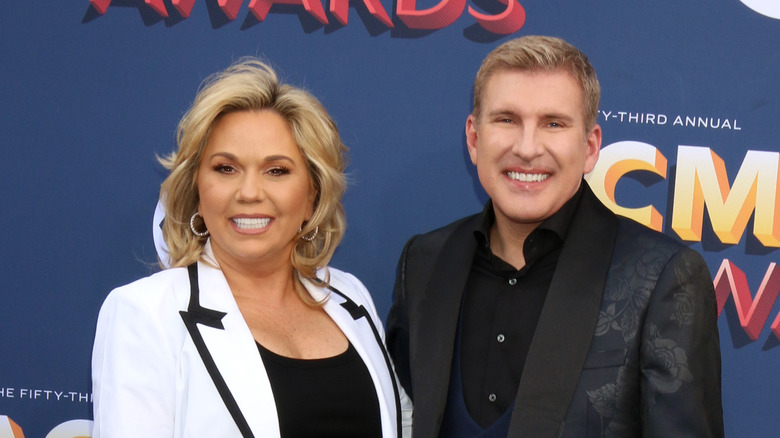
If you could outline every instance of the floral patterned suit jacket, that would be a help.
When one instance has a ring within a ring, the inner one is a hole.
[[[583,195],[569,229],[526,362],[512,414],[508,437],[723,437],[720,383],[720,354],[715,296],[709,270],[700,255],[673,239],[613,213],[602,205],[584,182]],[[413,398],[415,409],[413,432],[415,438],[437,437],[446,404],[450,367],[461,299],[477,241],[471,233],[478,214],[423,235],[412,237],[405,247],[399,263],[392,308],[388,317],[388,347],[406,391]]]

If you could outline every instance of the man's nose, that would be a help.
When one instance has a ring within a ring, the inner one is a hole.
[[[519,129],[512,148],[512,152],[517,156],[524,160],[529,161],[542,154],[544,149],[538,130],[532,126],[525,126]]]

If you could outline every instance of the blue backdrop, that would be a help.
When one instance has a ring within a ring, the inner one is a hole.
[[[159,185],[165,174],[154,158],[173,150],[175,127],[205,77],[244,55],[260,55],[273,63],[287,81],[313,91],[337,121],[351,157],[349,189],[344,201],[350,224],[332,265],[356,274],[370,288],[382,317],[389,310],[396,261],[407,238],[479,210],[485,200],[465,150],[464,122],[471,109],[471,85],[482,58],[495,46],[517,35],[542,34],[561,36],[582,49],[592,60],[603,87],[601,122],[605,146],[625,156],[614,199],[619,207],[655,206],[663,220],[659,227],[702,252],[716,278],[725,259],[745,274],[746,285],[720,277],[724,310],[719,319],[723,357],[723,394],[727,436],[739,437],[777,436],[780,429],[780,347],[780,329],[770,330],[780,311],[778,279],[762,282],[777,260],[780,235],[777,199],[780,104],[780,9],[774,0],[688,0],[683,2],[531,0],[510,0],[515,16],[488,31],[474,16],[498,14],[508,8],[501,0],[420,0],[416,6],[408,0],[350,1],[346,25],[329,8],[344,4],[343,0],[319,0],[324,10],[319,19],[300,4],[274,4],[262,22],[248,6],[265,2],[220,0],[58,0],[5,1],[0,8],[0,138],[6,168],[0,173],[0,267],[4,279],[0,292],[0,437],[10,436],[10,418],[30,437],[69,438],[86,435],[91,417],[90,354],[98,309],[109,290],[157,270],[152,230]],[[729,220],[730,205],[716,211],[712,191],[726,199],[729,185],[755,174],[755,199],[737,194],[729,198],[747,211]],[[694,237],[671,225],[697,202],[695,193],[703,192],[707,208],[688,222]],[[646,143],[666,159],[654,172],[643,170],[636,142]],[[719,180],[702,176],[717,155],[725,163]],[[733,240],[723,239],[718,219],[738,225]],[[754,299],[761,311],[740,316],[733,295],[749,308]],[[376,6],[384,7],[390,21],[380,19]],[[447,16],[432,13],[437,4],[448,11]],[[679,151],[706,152],[690,158]]]

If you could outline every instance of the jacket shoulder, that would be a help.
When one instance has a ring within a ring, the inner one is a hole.
[[[349,298],[359,304],[365,305],[370,304],[373,308],[373,303],[372,298],[369,292],[362,282],[354,275],[350,273],[331,267],[327,267],[330,277],[330,285]]]
[[[139,316],[146,315],[152,315],[167,311],[171,308],[186,309],[190,291],[188,274],[186,268],[171,268],[156,273],[116,288],[108,294],[101,308],[101,313],[106,313],[112,309],[116,310],[121,309],[125,312],[130,311]]]
[[[617,215],[617,244],[629,245],[636,248],[648,250],[653,249],[673,253],[685,250],[691,250],[682,242],[670,236],[650,228],[640,223],[628,218]]]
[[[434,254],[440,251],[443,246],[449,239],[463,230],[475,226],[479,223],[481,214],[475,214],[460,219],[442,227],[425,233],[416,235],[410,238],[407,243],[404,252],[410,257],[420,255],[424,256]]]

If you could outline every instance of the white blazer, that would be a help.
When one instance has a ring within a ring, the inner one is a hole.
[[[166,270],[113,290],[106,299],[99,314],[92,360],[94,419],[93,437],[241,437],[241,432],[223,400],[184,322],[190,306],[190,284],[187,267]],[[280,437],[276,407],[268,377],[254,339],[238,308],[224,276],[220,270],[202,262],[197,263],[200,311],[195,319],[195,337],[199,334],[221,377],[250,429],[255,437]],[[360,281],[350,274],[329,267],[330,285],[348,298],[308,281],[303,283],[311,295],[318,300],[330,293],[324,309],[354,346],[370,372],[379,401],[383,437],[397,437],[400,419],[404,436],[411,436],[411,402],[388,368],[390,361],[383,348],[384,331],[369,293]]]

